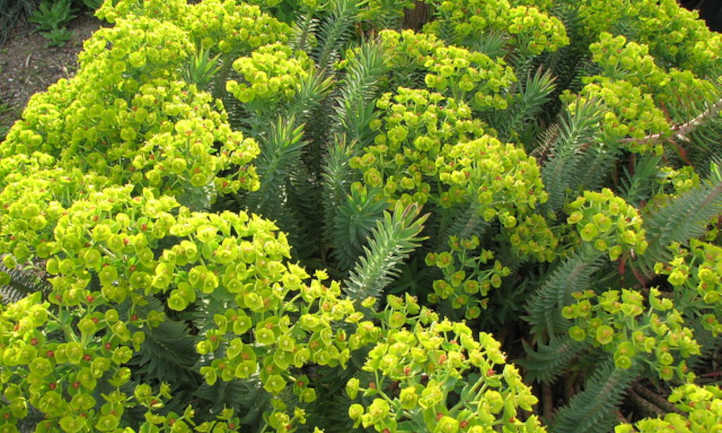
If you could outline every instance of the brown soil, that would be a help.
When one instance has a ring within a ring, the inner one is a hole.
[[[72,76],[77,67],[77,54],[81,51],[83,42],[102,25],[101,21],[91,15],[83,14],[69,23],[68,28],[74,35],[63,47],[47,47],[48,41],[35,31],[32,23],[20,23],[5,43],[0,48],[0,142],[4,137],[8,128],[19,118],[30,96],[45,89],[60,78]]]

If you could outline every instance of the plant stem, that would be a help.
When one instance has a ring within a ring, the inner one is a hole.
[[[722,108],[722,98],[693,119],[685,123],[671,127],[671,130],[677,139],[684,141],[689,141],[687,135],[704,121],[718,113]],[[619,141],[623,143],[645,143],[663,138],[664,133],[656,133],[640,138],[624,138]]]

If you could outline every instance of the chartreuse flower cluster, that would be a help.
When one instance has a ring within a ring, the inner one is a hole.
[[[118,136],[125,127],[116,120],[117,112],[127,107],[142,85],[155,80],[173,82],[178,78],[177,69],[190,56],[192,45],[181,29],[171,24],[143,17],[120,22],[116,27],[98,30],[85,44],[85,49],[80,55],[80,70],[77,75],[69,80],[62,79],[50,87],[47,92],[34,95],[23,114],[23,119],[13,126],[0,150],[0,155],[5,156],[20,153],[31,153],[37,150],[57,156],[63,153],[66,159],[81,147],[87,155],[91,149],[107,150],[116,144],[109,141],[131,141],[133,135],[142,137],[146,131],[125,130],[122,137]],[[144,118],[147,109],[134,114],[137,127],[157,119],[159,125],[164,119]]]
[[[662,153],[661,140],[651,140],[643,138],[649,135],[658,134],[663,137],[671,131],[665,115],[661,108],[662,104],[674,103],[681,99],[704,101],[714,97],[715,91],[713,84],[695,77],[691,71],[683,71],[673,68],[668,72],[658,66],[650,53],[647,45],[629,41],[623,36],[613,37],[610,33],[602,32],[597,41],[589,46],[593,60],[601,69],[600,74],[582,79],[586,85],[580,94],[586,99],[597,98],[601,100],[609,111],[605,113],[603,122],[604,138],[609,143],[618,143],[621,148],[637,153]],[[572,106],[581,101],[573,101]]]
[[[624,253],[632,250],[641,255],[646,250],[647,244],[641,218],[637,209],[627,203],[620,197],[615,196],[611,190],[605,188],[600,192],[587,191],[567,206],[569,213],[567,224],[576,225],[578,234],[583,242],[590,244],[598,251],[608,253],[610,260],[616,260]]]
[[[558,18],[551,16],[533,6],[519,6],[510,9],[505,18],[507,21],[506,26],[502,28],[512,36],[512,43],[515,48],[519,49],[520,53],[528,55],[538,55],[544,52],[553,52],[564,46],[569,45],[569,40],[566,34],[566,28]]]
[[[451,299],[451,304],[454,309],[464,309],[466,319],[476,319],[489,301],[485,298],[491,288],[501,288],[502,278],[510,274],[510,269],[496,259],[492,266],[483,267],[495,257],[493,251],[483,249],[478,253],[479,240],[475,235],[468,239],[459,239],[453,236],[449,240],[450,251],[427,254],[425,261],[428,266],[434,266],[442,270],[444,279],[434,281],[433,286],[434,293],[429,295],[429,301],[437,304],[441,300]]]
[[[80,55],[80,72],[70,80],[60,80],[49,88],[47,92],[34,95],[23,114],[23,120],[15,124],[17,135],[11,130],[3,147],[3,155],[39,150],[54,154],[87,137],[77,135],[88,135],[88,139],[97,139],[98,143],[90,143],[95,147],[112,147],[111,143],[103,143],[102,129],[122,129],[113,123],[117,104],[127,105],[142,85],[157,79],[173,81],[178,77],[174,71],[181,65],[190,54],[192,46],[181,30],[171,24],[145,18],[130,21],[124,21],[117,26],[99,30],[85,44],[85,49]],[[65,118],[72,115],[75,122],[82,122],[89,118],[95,121],[77,124]],[[32,129],[34,134],[30,137],[26,129]],[[94,125],[102,120],[104,124]]]
[[[373,121],[370,128],[378,132],[373,145],[367,146],[364,153],[350,160],[350,166],[362,172],[365,186],[382,190],[382,197],[391,203],[399,200],[407,204],[413,202],[424,204],[432,196],[431,185],[438,172],[437,159],[442,158],[454,144],[481,136],[483,131],[481,122],[472,118],[470,108],[465,104],[450,98],[445,98],[440,94],[418,89],[399,88],[395,94],[386,93],[377,101],[377,106],[381,111],[381,118]]]
[[[406,30],[401,33],[385,29],[380,35],[386,56],[385,62],[394,75],[408,75],[417,71],[426,72],[425,83],[428,89],[467,103],[475,110],[506,109],[508,104],[508,89],[516,80],[513,70],[501,59],[493,60],[483,53],[445,44],[432,35],[421,34]]]
[[[29,155],[22,153],[6,157],[0,158],[0,188],[4,188],[8,185],[29,176],[30,174],[38,172],[42,170],[47,170],[54,169],[56,161],[53,157],[47,154],[39,152],[35,152]],[[56,170],[60,173],[66,173],[62,170]]]
[[[66,227],[72,233],[90,233],[92,247],[87,247],[77,254],[81,260],[91,262],[102,285],[100,293],[108,302],[119,303],[143,294],[166,293],[168,308],[178,311],[184,311],[191,303],[212,297],[227,299],[222,314],[215,314],[210,328],[195,348],[208,363],[199,370],[210,385],[219,378],[225,381],[259,375],[265,390],[277,395],[293,384],[300,400],[309,403],[315,399],[315,392],[301,376],[291,375],[291,367],[302,367],[310,363],[333,366],[345,363],[350,356],[345,330],[331,328],[331,322],[345,320],[354,310],[352,301],[340,299],[339,283],[324,286],[325,275],[320,271],[309,285],[303,281],[309,276],[298,266],[284,264],[282,260],[290,256],[290,248],[283,235],[275,235],[275,225],[260,218],[226,212],[220,215],[189,212],[167,197],[156,199],[147,192],[141,200],[128,196],[116,197],[110,203],[126,203],[132,206],[110,221],[101,218],[97,222],[89,215],[82,219],[90,225],[78,229]],[[73,281],[78,280],[89,269],[64,267],[65,260],[50,258],[47,265],[48,272],[60,275],[50,280],[54,287],[72,290]],[[286,432],[293,421],[303,422],[302,412],[289,417],[279,402],[266,422],[278,431]],[[158,249],[158,242],[169,235],[178,240],[155,260],[152,250]],[[89,214],[98,213],[95,207],[81,201],[70,209],[86,209]],[[65,220],[61,219],[55,229],[56,238]],[[137,261],[127,261],[120,257],[138,257]],[[101,201],[99,208],[112,206]],[[87,238],[77,240],[85,246]]]
[[[472,45],[478,39],[478,35],[492,32],[509,35],[508,50],[527,56],[539,55],[543,52],[553,52],[570,43],[563,22],[534,6],[521,5],[513,7],[508,0],[483,1],[479,0],[445,1],[433,0],[426,0],[427,3],[436,4],[437,19],[426,25],[424,31],[441,36],[447,29],[452,32],[451,42],[465,46]]]
[[[554,0],[510,0],[510,4],[513,6],[533,6],[543,11],[547,12],[553,6]]]
[[[285,42],[289,37],[291,30],[289,26],[270,15],[262,12],[258,6],[243,2],[239,3],[233,0],[205,0],[190,7],[186,23],[184,27],[189,33],[191,40],[203,47],[214,52],[219,52],[232,56],[247,56],[257,48],[278,42]]]
[[[92,182],[92,176],[80,176],[77,171],[57,177],[57,169],[47,173],[39,172],[37,178],[29,177],[4,187],[1,219],[15,231],[2,230],[3,251],[13,251],[3,259],[6,266],[13,267],[15,262],[38,258],[45,259],[51,290],[44,303],[39,292],[3,309],[0,321],[3,370],[2,393],[8,399],[12,420],[5,426],[10,427],[27,415],[29,405],[41,412],[45,418],[38,431],[57,431],[56,426],[68,433],[91,430],[112,431],[117,429],[124,411],[136,405],[119,388],[131,379],[131,371],[124,365],[145,341],[147,326],[156,326],[165,319],[162,311],[146,311],[143,290],[147,290],[155,259],[151,249],[164,234],[155,223],[162,219],[167,223],[170,215],[165,211],[178,205],[171,198],[156,199],[149,193],[142,197],[130,198],[131,187],[115,187],[92,193],[93,184],[71,185],[74,181]],[[161,407],[157,398],[137,400],[149,410]],[[22,186],[29,187],[31,203],[17,188]],[[102,401],[95,391],[102,380],[104,396]],[[76,200],[65,208],[57,199]],[[90,282],[94,280],[98,281],[99,289]]]
[[[244,104],[252,111],[275,113],[280,107],[293,99],[298,91],[301,81],[305,79],[311,74],[312,62],[304,52],[300,51],[293,52],[292,48],[279,43],[257,48],[249,57],[240,57],[233,62],[233,69],[241,75],[244,81],[240,83],[234,80],[227,81],[226,86],[227,91]]]
[[[119,20],[114,27],[100,29],[84,44],[84,48],[78,57],[80,71],[73,79],[81,78],[92,81],[85,85],[85,92],[104,93],[118,92],[132,95],[144,83],[154,78],[164,78],[172,80],[178,76],[178,68],[185,63],[194,51],[192,43],[185,31],[171,22],[141,16]]]
[[[443,157],[439,157],[436,162],[439,172],[438,179],[449,188],[440,194],[440,204],[445,207],[466,203],[472,203],[487,223],[497,218],[501,224],[503,236],[509,240],[513,251],[522,259],[531,257],[543,261],[553,260],[557,240],[542,217],[534,216],[537,205],[545,202],[548,198],[542,182],[539,167],[535,159],[527,155],[523,148],[510,143],[503,143],[488,134],[476,139],[459,143],[449,148]],[[529,232],[533,228],[535,233]]]
[[[426,24],[424,31],[428,33],[439,34],[442,28],[449,28],[453,33],[453,43],[462,43],[473,37],[474,31],[496,30],[501,29],[506,24],[505,19],[512,6],[508,0],[491,1],[465,0],[459,2],[447,0],[425,0],[425,2],[434,5],[436,9],[437,19]]]
[[[379,32],[379,37],[384,50],[384,63],[392,76],[396,75],[401,76],[407,76],[416,71],[420,70],[432,56],[433,52],[437,49],[446,45],[443,41],[433,35],[424,33],[417,33],[411,30],[404,30],[400,32],[393,30],[386,29]]]
[[[679,413],[671,412],[657,418],[645,418],[632,424],[620,424],[615,429],[615,433],[653,433],[662,432],[699,433],[718,432],[722,427],[722,391],[719,387],[711,386],[700,386],[693,384],[686,384],[673,389],[668,399],[677,409]]]
[[[169,38],[183,39],[183,33],[169,24],[156,29],[151,19],[139,18],[133,21],[120,21],[116,27],[97,32],[87,43],[78,75],[67,81],[63,80],[50,88],[47,93],[36,95],[27,106],[23,120],[14,125],[0,150],[3,156],[21,153],[45,152],[57,158],[60,165],[92,170],[118,184],[132,182],[140,187],[152,187],[163,193],[182,194],[189,189],[210,186],[216,191],[225,192],[257,188],[258,180],[254,169],[247,164],[260,152],[257,143],[230,129],[226,113],[212,104],[211,96],[181,81],[165,70],[177,68],[184,58],[174,51],[168,58],[150,57],[151,48]],[[116,71],[119,75],[101,73],[104,69]],[[112,43],[113,49],[105,51],[106,43]],[[124,74],[130,74],[137,79],[128,78]],[[127,44],[134,52],[126,51]]]
[[[433,57],[427,60],[424,65],[429,71],[425,77],[425,83],[429,88],[449,95],[460,100],[469,100],[470,105],[477,110],[495,109],[502,110],[507,108],[508,101],[503,94],[516,80],[512,68],[504,64],[503,60],[493,60],[481,52],[468,50],[452,46],[443,46],[434,50]]]
[[[546,201],[547,196],[542,184],[538,164],[520,148],[511,144],[505,144],[488,135],[483,135],[482,122],[471,120],[470,107],[451,98],[423,90],[400,88],[395,95],[387,93],[378,100],[377,107],[385,111],[384,115],[372,123],[371,127],[382,132],[376,136],[374,145],[366,146],[364,154],[351,159],[350,166],[362,172],[365,187],[381,190],[384,200],[424,203],[431,197],[438,197],[438,204],[445,208],[465,204],[475,204],[486,221],[499,218],[508,234],[513,235],[519,221],[523,222],[524,231],[513,239],[512,248],[521,256],[532,256],[542,260],[549,260],[557,241],[542,219],[531,217],[537,204]],[[530,236],[529,226],[539,230]],[[437,190],[432,191],[433,184]]]
[[[160,20],[173,22],[177,24],[182,21],[186,14],[189,7],[188,3],[184,0],[145,0],[142,2],[131,0],[115,0],[110,2],[105,2],[96,10],[95,15],[100,18],[114,24],[119,20],[132,16],[138,17],[143,16]]]
[[[340,298],[340,287],[337,282],[324,283],[328,276],[318,270],[310,283],[303,282],[309,277],[303,269],[294,265],[285,266],[275,254],[287,255],[289,248],[283,237],[265,239],[259,230],[252,245],[246,242],[240,244],[239,264],[230,263],[217,282],[234,300],[234,307],[212,317],[215,325],[197,345],[197,352],[214,361],[200,370],[209,384],[215,383],[219,378],[224,381],[247,377],[259,373],[265,389],[276,396],[292,383],[300,401],[308,403],[315,400],[315,391],[308,385],[308,379],[291,375],[292,367],[300,368],[310,363],[332,366],[345,365],[350,356],[349,337],[345,330],[330,326],[335,322],[356,323],[362,317],[355,313],[352,301]],[[259,246],[275,249],[267,259],[253,249]],[[175,309],[185,308],[179,299],[179,305],[171,306]],[[215,282],[212,272],[205,276]],[[254,267],[253,263],[261,263],[264,267]]]
[[[0,428],[3,432],[18,433],[17,424],[27,416],[31,406],[45,417],[36,427],[37,432],[56,431],[71,433],[82,431],[113,431],[117,429],[124,411],[139,404],[119,389],[132,377],[130,369],[123,366],[144,341],[145,334],[137,328],[150,319],[138,319],[132,324],[115,309],[98,309],[103,303],[89,294],[83,301],[84,306],[70,310],[79,313],[75,318],[67,311],[51,309],[49,302],[42,302],[41,293],[36,293],[6,307],[0,304],[0,360],[3,366],[0,389],[5,402],[0,409]],[[159,399],[154,396],[144,401],[148,412],[162,407]],[[98,398],[99,381],[104,382],[102,399]],[[152,318],[155,322],[164,320],[160,315]]]
[[[194,300],[198,287],[205,295],[222,289],[222,295],[232,301],[227,309],[213,316],[214,323],[195,349],[206,359],[200,371],[208,384],[213,385],[217,380],[228,381],[259,375],[265,391],[277,396],[290,387],[301,405],[316,401],[316,392],[301,369],[310,364],[325,366],[345,366],[350,357],[353,341],[360,342],[366,331],[364,324],[359,324],[357,332],[350,335],[341,327],[331,326],[335,323],[358,323],[363,315],[355,312],[352,301],[341,297],[340,285],[336,282],[324,282],[328,277],[324,272],[316,271],[314,279],[307,283],[308,274],[299,266],[282,264],[281,259],[289,255],[289,247],[283,236],[275,237],[266,230],[274,228],[270,222],[255,218],[249,224],[248,231],[254,239],[234,244],[231,238],[225,237],[220,248],[224,249],[223,266],[199,265],[191,268],[187,281],[183,281],[170,293],[171,308],[181,310]],[[267,424],[278,432],[288,432],[295,429],[294,424],[305,423],[304,411],[297,407],[290,416],[287,407],[279,398],[273,404],[274,410],[266,416]]]
[[[589,84],[585,85],[580,94],[581,98],[572,99],[568,93],[564,98],[569,105],[568,111],[573,112],[577,104],[583,104],[594,99],[601,101],[607,110],[603,115],[602,128],[602,140],[611,145],[616,145],[631,152],[643,154],[652,153],[659,155],[663,154],[663,148],[659,141],[646,140],[642,138],[654,134],[666,135],[671,132],[671,128],[662,110],[657,107],[651,94],[643,92],[640,88],[625,80],[616,80],[601,76],[594,76]]]
[[[698,19],[695,13],[680,7],[675,0],[644,0],[631,3],[624,0],[584,0],[579,2],[579,12],[584,24],[583,29],[593,41],[599,33],[613,31],[618,23],[633,23],[635,27],[635,38],[638,42],[649,45],[652,55],[667,64],[690,70],[699,76],[704,76],[719,69],[722,58],[722,36],[709,30],[703,21]]]
[[[682,381],[691,380],[695,375],[688,371],[684,360],[691,356],[700,354],[700,348],[690,329],[684,326],[684,321],[671,300],[662,296],[657,288],[653,288],[649,290],[648,307],[644,302],[644,296],[639,292],[625,289],[619,290],[607,290],[598,295],[590,290],[573,294],[577,302],[562,309],[562,316],[573,321],[574,325],[569,330],[569,334],[575,341],[587,341],[593,345],[613,354],[615,366],[621,369],[629,368],[636,363],[643,362],[663,380],[671,380],[675,375]]]
[[[418,305],[414,298],[407,295],[406,300],[391,296],[387,298],[387,307],[381,314],[385,316],[382,335],[371,350],[362,369],[366,374],[362,382],[357,376],[349,380],[345,389],[351,399],[360,399],[359,403],[351,404],[348,411],[356,426],[381,432],[406,431],[437,433],[455,433],[460,432],[483,433],[503,430],[509,432],[544,432],[538,419],[535,415],[525,416],[524,411],[531,411],[537,399],[522,381],[518,371],[512,364],[505,364],[505,356],[500,350],[500,345],[490,334],[480,333],[477,340],[466,324],[439,319],[436,313]]]
[[[290,33],[290,27],[270,15],[263,13],[258,6],[244,2],[240,3],[230,0],[205,0],[192,5],[183,0],[147,0],[140,2],[133,0],[120,0],[105,3],[97,12],[97,16],[110,22],[115,23],[125,18],[137,19],[142,16],[173,24],[184,31],[187,37],[198,46],[215,53],[219,52],[236,56],[247,55],[260,46],[285,41]]]
[[[653,134],[669,134],[670,127],[663,112],[657,107],[653,91],[669,84],[669,78],[655,63],[646,46],[627,41],[623,36],[613,37],[610,33],[602,32],[597,43],[590,44],[593,60],[601,67],[601,74],[583,78],[585,85],[581,92],[582,99],[570,102],[570,109],[585,100],[598,99],[604,104],[607,110],[603,118],[603,139],[608,143],[619,143],[620,147],[636,153],[663,153],[663,148],[659,141],[642,140],[647,136]],[[628,136],[633,141],[624,141]]]
[[[0,309],[0,433],[15,433],[30,417],[42,419],[36,432],[191,433],[232,433],[254,416],[221,409],[197,413],[193,407],[169,390],[185,384],[163,384],[131,366],[153,349],[150,341],[168,316],[194,317],[181,342],[195,344],[197,362],[188,373],[205,381],[197,396],[209,389],[258,382],[258,392],[270,398],[257,430],[306,431],[306,405],[317,405],[324,389],[312,383],[318,367],[364,366],[348,383],[349,415],[358,427],[381,432],[478,433],[544,431],[530,411],[537,401],[489,333],[475,336],[465,324],[446,321],[410,297],[387,297],[384,311],[373,311],[373,297],[359,311],[323,270],[311,275],[289,261],[291,246],[271,221],[242,212],[206,213],[216,196],[259,187],[251,162],[259,151],[257,143],[232,130],[222,104],[183,79],[198,63],[209,67],[204,86],[225,97],[226,86],[249,109],[274,114],[296,95],[298,83],[313,73],[312,59],[285,46],[292,29],[264,10],[288,20],[298,11],[324,11],[324,21],[317,29],[311,15],[297,29],[337,50],[353,51],[362,33],[375,34],[385,22],[397,23],[411,1],[370,0],[358,15],[326,13],[334,3],[312,0],[206,0],[190,5],[183,0],[108,0],[97,14],[117,25],[99,31],[86,43],[77,77],[61,81],[33,99],[0,148],[0,254],[4,267],[42,270],[47,289]],[[313,173],[305,177],[339,183],[339,194],[378,197],[386,204],[431,203],[441,227],[476,211],[494,233],[485,233],[504,253],[482,249],[478,237],[450,238],[450,249],[427,255],[428,265],[439,268],[444,277],[433,284],[435,301],[445,299],[474,319],[488,295],[510,272],[503,262],[552,261],[565,254],[537,206],[547,200],[537,162],[517,146],[494,138],[495,132],[474,115],[511,106],[515,76],[506,62],[528,66],[533,56],[550,53],[569,43],[561,21],[551,16],[551,0],[431,0],[438,17],[424,33],[381,31],[384,72],[369,47],[367,60],[337,89],[340,93],[383,89],[370,128],[377,136],[348,162],[364,181],[354,184]],[[718,76],[722,41],[670,1],[582,0],[560,11],[595,26],[573,53],[590,49],[601,74],[587,79],[580,99],[599,99],[607,109],[602,121],[605,144],[640,154],[661,150],[644,136],[672,132],[661,106],[673,107],[679,96],[700,107],[715,92],[697,77]],[[674,260],[655,269],[673,286],[669,294],[651,289],[648,296],[629,290],[579,293],[575,304],[563,308],[573,337],[609,352],[619,370],[643,363],[663,379],[690,379],[684,360],[700,350],[681,318],[699,319],[712,336],[720,336],[721,248],[693,240],[689,252],[676,247]],[[643,252],[647,246],[638,212],[606,190],[585,193],[568,207],[573,245],[615,259]],[[719,391],[685,386],[671,395],[685,415],[638,423],[638,430],[673,427],[701,431],[719,429]],[[657,202],[693,189],[699,181],[691,171],[680,169],[666,176]],[[498,42],[485,56],[474,50]],[[611,35],[625,27],[629,40]],[[325,245],[325,252],[344,246]]]
[[[623,36],[614,36],[607,32],[600,33],[598,42],[590,44],[589,49],[592,55],[592,59],[601,69],[600,74],[611,79],[628,81],[634,85],[642,88],[647,91],[663,85],[668,81],[663,70],[657,66],[653,57],[649,53],[648,45],[641,45],[633,41],[629,41]]]
[[[211,98],[209,94],[197,91],[193,86],[188,87],[182,82],[167,83],[150,83],[143,86],[132,100],[133,105],[128,108],[126,117],[121,114],[117,118],[122,121],[127,118],[127,124],[133,129],[134,113],[146,111],[157,121],[166,117],[177,120],[166,131],[162,128],[153,135],[147,134],[145,140],[138,149],[129,149],[123,157],[132,158],[128,171],[132,172],[131,179],[137,184],[148,184],[164,193],[181,192],[184,185],[190,185],[197,188],[212,184],[218,192],[225,193],[242,189],[253,190],[258,188],[259,182],[254,168],[248,164],[259,154],[259,146],[253,139],[244,137],[242,133],[231,130],[225,112],[211,106]],[[153,113],[154,104],[159,104],[162,113]],[[218,176],[223,171],[228,176]],[[146,181],[139,176],[142,172]],[[165,188],[160,185],[170,185]],[[146,129],[140,126],[139,130]]]
[[[45,259],[50,256],[55,224],[74,200],[85,197],[97,187],[111,184],[107,179],[92,173],[87,174],[78,169],[68,170],[57,168],[40,170],[32,173],[17,173],[7,176],[5,185],[0,193],[0,248],[10,254],[4,254],[3,261],[7,267],[12,268],[18,263],[24,263],[34,257]],[[17,162],[17,157],[9,160]]]
[[[653,55],[665,62],[691,71],[700,77],[719,70],[722,65],[722,35],[709,30],[704,21],[699,19],[697,15],[693,12],[681,7],[673,0],[666,0],[656,1],[647,0],[635,3],[627,11],[639,24],[639,36],[640,42],[648,44]]]
[[[644,92],[652,94],[656,103],[674,103],[681,99],[701,100],[715,98],[716,94],[714,84],[708,81],[699,79],[694,73],[688,70],[682,70],[672,67],[668,71],[657,65],[655,58],[649,54],[649,46],[631,41],[620,35],[615,37],[609,33],[604,32],[599,35],[599,40],[589,46],[593,61],[602,68],[599,75],[612,79],[627,81]],[[582,79],[587,82],[593,81],[594,77]]]
[[[660,173],[661,175],[658,181],[661,185],[670,185],[673,190],[673,195],[678,195],[686,192],[699,185],[701,182],[699,175],[695,172],[693,167],[689,166],[685,166],[678,169],[666,166],[661,168]]]
[[[690,314],[698,320],[706,330],[711,332],[716,336],[722,333],[722,283],[722,248],[715,245],[697,240],[691,240],[689,250],[673,244],[674,258],[667,264],[657,263],[654,269],[657,274],[666,275],[669,283],[673,288],[675,304],[684,314]]]
[[[342,328],[331,328],[332,321],[356,323],[364,316],[354,315],[353,301],[342,299],[338,283],[325,284],[326,275],[319,271],[310,284],[303,281],[309,277],[299,266],[284,264],[290,249],[283,235],[276,235],[274,224],[254,216],[225,212],[221,214],[193,213],[168,196],[157,197],[148,189],[140,196],[131,195],[132,187],[113,187],[77,196],[70,207],[64,207],[52,196],[64,194],[63,187],[48,185],[39,172],[32,204],[11,185],[3,189],[3,222],[26,231],[0,233],[4,251],[20,251],[19,256],[11,254],[3,260],[7,266],[36,257],[45,259],[51,288],[47,303],[41,304],[39,294],[11,307],[8,318],[0,323],[13,331],[1,332],[4,364],[9,367],[2,392],[11,392],[18,408],[27,402],[46,415],[48,425],[59,425],[68,433],[94,427],[100,431],[115,431],[123,411],[132,404],[118,388],[129,380],[132,372],[124,365],[145,340],[144,330],[165,320],[162,311],[144,310],[148,296],[165,293],[169,309],[181,311],[200,299],[225,299],[223,314],[214,314],[212,326],[196,347],[206,363],[200,370],[210,384],[259,374],[265,390],[276,395],[293,384],[301,402],[313,402],[316,393],[300,375],[291,375],[292,368],[314,363],[320,365],[344,365],[350,356],[349,337]],[[278,431],[288,431],[290,423],[303,420],[302,411],[288,417],[279,403],[267,422]],[[92,394],[101,379],[117,389],[104,404]],[[358,345],[367,336],[366,327],[361,325],[355,334]],[[148,418],[151,424],[166,422],[167,418]],[[18,409],[18,420],[26,413]],[[136,393],[149,394],[145,387]],[[58,323],[50,326],[48,316]],[[38,310],[37,314],[18,314]]]
[[[559,243],[557,236],[553,233],[546,219],[538,214],[534,213],[529,215],[525,215],[511,231],[504,231],[502,234],[507,238],[512,250],[521,260],[526,261],[533,259],[545,262],[552,262],[559,254],[557,250]]]

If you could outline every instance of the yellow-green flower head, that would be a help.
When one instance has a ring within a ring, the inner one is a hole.
[[[219,52],[230,57],[229,61],[238,56],[247,56],[259,47],[278,42],[286,42],[292,30],[288,25],[265,13],[258,6],[244,2],[236,2],[232,0],[205,0],[189,7],[183,28],[188,31],[191,39],[197,44],[215,53]]]
[[[301,51],[293,52],[292,48],[279,43],[259,47],[249,57],[240,57],[233,62],[233,67],[245,80],[240,83],[230,79],[226,85],[227,90],[243,103],[253,107],[262,107],[267,111],[292,99],[296,94],[300,86],[301,81],[309,76],[311,68],[311,62],[307,55]]]
[[[627,203],[621,198],[614,195],[611,190],[606,188],[599,192],[585,191],[584,194],[568,205],[569,215],[566,223],[575,225],[582,241],[592,243],[595,248],[609,253],[610,259],[615,260],[625,251],[633,249],[639,253],[646,251],[647,244],[641,218],[637,209]]]
[[[437,10],[439,17],[425,26],[423,31],[437,35],[451,28],[453,40],[463,46],[472,46],[475,36],[480,33],[499,33],[507,35],[510,40],[509,49],[529,55],[537,55],[545,51],[552,52],[569,43],[565,27],[559,19],[548,14],[544,10],[546,6],[537,2],[510,2],[505,0],[490,2],[479,0],[452,1],[441,1]]]

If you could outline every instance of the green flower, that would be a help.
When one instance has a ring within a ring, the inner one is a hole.
[[[218,378],[216,368],[209,366],[202,366],[199,371],[208,385],[213,386],[216,382]]]
[[[444,394],[441,388],[438,383],[431,381],[430,380],[426,387],[422,392],[419,401],[419,406],[425,409],[429,409],[432,408],[438,404],[441,403],[444,398]]]
[[[629,369],[632,365],[632,359],[631,357],[622,355],[623,356],[616,356],[614,357],[614,361],[615,367],[619,368],[620,369]]]
[[[390,315],[387,323],[389,327],[394,328],[398,328],[404,325],[406,321],[406,316],[402,313],[397,311],[393,311]]]
[[[81,392],[74,395],[71,400],[70,404],[72,408],[78,411],[87,411],[96,406],[96,401],[94,397],[89,394]]]
[[[76,416],[66,415],[60,419],[59,423],[62,430],[67,433],[75,433],[79,431],[83,427],[83,423],[82,418]]]
[[[81,362],[84,353],[83,348],[80,343],[71,342],[60,346],[58,350],[60,353],[61,349],[64,353],[68,361],[72,364],[78,364]]]
[[[351,419],[355,421],[354,427],[357,427],[360,422],[362,417],[364,413],[364,408],[361,404],[355,403],[350,406],[348,410],[348,414]]]
[[[346,392],[350,399],[355,399],[358,393],[359,389],[359,379],[355,378],[350,378],[346,385]]]
[[[133,354],[132,350],[126,346],[120,346],[114,350],[111,358],[114,363],[118,365],[122,365],[130,360]]]
[[[418,401],[418,397],[415,386],[409,386],[411,387],[404,388],[401,392],[399,397],[401,404],[404,409],[411,410],[415,408]]]
[[[686,281],[688,277],[685,273],[680,270],[676,270],[672,272],[668,275],[668,280],[673,286],[678,287],[684,284]]]
[[[597,328],[596,333],[596,341],[600,344],[605,345],[611,343],[614,338],[615,333],[612,327],[606,325],[602,325]]]
[[[503,410],[504,406],[504,400],[502,396],[498,391],[492,390],[487,390],[484,395],[484,400],[487,404],[492,414],[497,414]]]
[[[212,345],[210,341],[206,340],[202,340],[196,344],[196,352],[202,355],[205,355],[211,352],[212,352]]]
[[[316,393],[314,389],[309,387],[310,388],[305,388],[301,393],[299,397],[302,402],[306,403],[310,403],[314,402],[317,398]]]
[[[674,357],[668,352],[665,351],[660,353],[657,357],[658,360],[661,365],[671,365],[674,361]]]
[[[245,378],[249,377],[257,371],[257,365],[255,360],[246,360],[248,361],[243,361],[238,364],[236,368],[234,373],[236,378]],[[264,383],[264,389],[266,386]]]
[[[388,416],[390,409],[389,403],[385,399],[375,398],[369,407],[366,414],[362,416],[362,423],[365,428],[378,423]]]
[[[78,381],[86,390],[92,391],[96,386],[97,382],[91,371],[91,368],[85,367],[78,372],[76,377]]]
[[[45,377],[49,375],[53,372],[53,365],[48,359],[37,357],[30,363],[29,368],[32,375],[39,377]]]
[[[667,381],[671,380],[674,376],[675,371],[673,367],[669,366],[664,366],[660,368],[659,367],[658,373],[660,378],[666,381]]]
[[[92,360],[90,368],[91,373],[95,378],[99,378],[103,376],[105,372],[109,370],[111,366],[111,360],[107,358],[103,357],[97,357]]]
[[[278,394],[285,388],[286,384],[285,380],[281,376],[277,374],[270,375],[265,381],[263,385],[265,390],[272,394]]]
[[[232,321],[232,329],[234,334],[238,335],[242,335],[248,331],[252,326],[252,321],[250,317],[242,311],[234,311],[230,317]]]
[[[102,415],[98,420],[95,426],[99,431],[111,431],[118,427],[120,421],[119,417],[108,414],[109,415]]]
[[[582,328],[578,326],[574,325],[568,331],[570,336],[573,340],[581,342],[585,340],[586,338],[586,331]]]
[[[256,341],[262,345],[273,345],[275,341],[275,336],[274,332],[270,329],[268,329],[264,326],[259,326],[261,327],[257,328],[255,333]]]
[[[619,245],[615,245],[609,249],[609,257],[611,261],[613,261],[617,260],[622,253],[623,252],[623,248]]]
[[[254,312],[259,312],[264,310],[264,303],[262,297],[256,293],[252,292],[249,292],[243,295],[243,299],[245,306]]]
[[[580,232],[581,238],[586,242],[591,242],[599,233],[597,228],[593,223],[589,223],[584,226]]]
[[[438,422],[434,431],[436,433],[457,433],[459,430],[459,421],[451,417],[447,416],[442,416]]]

